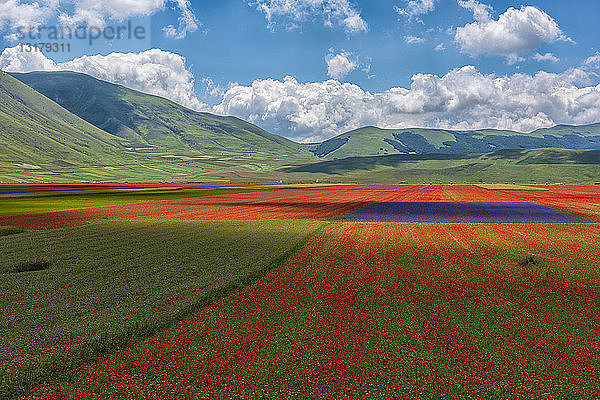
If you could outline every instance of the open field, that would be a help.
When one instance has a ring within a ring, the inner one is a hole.
[[[0,293],[3,298],[0,365],[0,394],[33,399],[253,398],[410,397],[431,398],[532,397],[597,398],[600,391],[600,186],[539,186],[486,188],[468,185],[406,185],[378,184],[310,187],[258,188],[193,189],[152,193],[114,193],[6,199],[0,218]],[[18,201],[48,202],[28,215]],[[68,197],[69,205],[54,201],[59,197]],[[77,208],[80,195],[88,206]]]
[[[245,193],[260,189],[252,188],[244,189],[240,188],[226,189],[207,189],[179,191],[172,190],[143,192],[137,191],[123,192],[91,193],[87,191],[62,193],[58,192],[46,193],[23,194],[17,195],[12,193],[4,196],[0,196],[0,205],[1,203],[0,215],[37,214],[45,212],[123,205],[154,201],[192,197],[212,196],[220,194]]]
[[[34,231],[3,236],[0,246],[0,289],[3,306],[0,310],[0,345],[1,397],[14,388],[23,388],[42,382],[158,331],[216,299],[259,277],[270,269],[284,262],[290,251],[321,225],[317,222],[309,221],[300,222],[270,221],[246,223],[229,221],[215,222],[187,222],[106,221],[98,223],[48,231]],[[39,258],[50,261],[49,268],[42,271],[15,273],[14,266]],[[271,239],[277,234],[277,242]]]
[[[598,226],[586,231],[550,227],[543,233],[531,226],[409,225],[400,231],[395,224],[350,223],[329,226],[292,260],[256,284],[214,304],[159,335],[85,368],[77,381],[63,384],[67,393],[82,393],[81,398],[175,398],[182,392],[185,398],[208,396],[235,397],[308,397],[413,396],[500,397],[523,396],[595,397],[600,393],[597,385],[600,365],[597,347],[598,334],[598,254],[579,244],[579,239],[598,241]],[[535,266],[522,263],[530,252],[541,255]],[[545,240],[557,248],[549,250],[538,241]]]
[[[354,157],[324,161],[316,158],[292,156],[254,157],[247,155],[223,155],[201,156],[173,151],[160,151],[152,148],[138,150],[130,156],[136,160],[121,163],[109,162],[98,164],[64,161],[48,163],[34,162],[4,162],[0,153],[0,182],[9,184],[24,183],[35,184],[106,183],[110,184],[119,183],[174,182],[179,185],[200,182],[205,184],[258,183],[270,184],[281,181],[285,183],[315,183],[317,179],[322,183],[378,183],[382,182],[435,183],[453,182],[457,183],[502,184],[515,182],[520,184],[568,182],[593,184],[600,181],[600,150],[578,150],[551,149],[500,151],[484,154],[400,154],[384,156]]]
[[[286,188],[286,186],[266,185],[149,185],[145,188],[141,188],[136,185],[125,185],[121,186],[109,185],[103,186],[99,185],[41,186],[30,185],[26,191],[22,185],[0,185],[0,215],[35,214],[46,212],[142,203],[163,200],[169,200],[230,194],[246,193],[267,190],[272,191]]]

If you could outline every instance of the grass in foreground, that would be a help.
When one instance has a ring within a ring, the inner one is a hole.
[[[323,223],[300,221],[216,222],[146,222],[121,220],[63,229],[29,232],[0,238],[0,329],[0,399],[21,393],[35,386],[64,377],[82,365],[161,330],[211,302],[236,290],[263,276],[271,269],[284,263]],[[32,260],[41,265],[52,259],[51,269],[14,272],[14,265],[32,266]]]
[[[136,392],[145,398],[399,398],[599,398],[600,355],[597,350],[600,315],[598,241],[600,230],[594,225],[582,231],[578,226],[548,225],[544,229],[530,225],[407,224],[379,223],[330,224],[283,267],[274,271],[264,279],[211,305],[171,328],[82,370],[76,380],[57,385],[68,393],[83,392],[83,397],[119,400]],[[535,266],[520,263],[535,254]],[[536,270],[541,262],[549,272]]]

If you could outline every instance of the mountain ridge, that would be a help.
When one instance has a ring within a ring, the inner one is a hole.
[[[492,152],[505,149],[525,149],[560,148],[575,150],[587,150],[600,149],[600,123],[580,126],[558,125],[554,127],[539,129],[529,133],[523,133],[514,131],[486,129],[476,130],[455,130],[416,128],[396,129],[384,129],[372,126],[367,126],[350,131],[309,147],[316,157],[328,159],[338,159],[352,157],[400,154],[479,154]]]
[[[258,154],[266,156],[308,155],[299,144],[280,136],[272,134],[250,123],[232,116],[220,116],[204,112],[193,111],[170,100],[97,79],[85,74],[67,71],[53,71],[49,72],[12,73],[11,75],[90,123],[112,134],[126,139],[139,146],[156,146],[163,149],[198,152],[205,154],[234,155],[243,154]]]
[[[99,156],[117,164],[122,158],[122,150],[128,145],[128,141],[110,134],[87,122],[8,74],[0,71],[0,143],[4,159],[15,162],[24,162],[29,160],[51,162],[57,160],[67,160],[75,162],[94,162]]]
[[[14,73],[4,75],[22,83],[21,91],[26,87],[53,103],[63,111],[52,110],[52,114],[70,113],[79,120],[88,124],[84,130],[91,131],[100,142],[108,140],[109,144],[103,151],[111,154],[110,159],[119,158],[118,153],[138,147],[185,154],[226,156],[233,155],[250,155],[257,158],[284,157],[316,157],[324,160],[403,154],[480,154],[509,149],[518,150],[549,148],[588,150],[600,148],[600,123],[580,126],[563,124],[526,133],[496,129],[458,130],[418,128],[384,129],[373,126],[361,127],[316,144],[301,144],[269,132],[257,126],[233,116],[222,116],[190,110],[170,100],[141,92],[75,72],[63,71],[46,72]],[[69,159],[69,152],[59,152],[56,157]],[[8,144],[15,154],[19,152],[17,146]],[[71,159],[85,159],[91,158],[80,155]],[[77,142],[77,136],[70,135],[71,140]]]

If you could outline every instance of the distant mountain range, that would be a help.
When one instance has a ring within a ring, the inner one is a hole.
[[[398,154],[383,156],[373,156],[351,157],[341,159],[325,160],[287,168],[287,172],[300,172],[334,174],[342,175],[361,170],[369,170],[374,171],[384,169],[406,169],[406,166],[437,162],[448,164],[455,162],[465,162],[468,167],[474,167],[484,169],[498,163],[502,165],[532,166],[539,165],[559,165],[563,166],[576,165],[587,165],[600,166],[600,150],[537,149],[530,150],[500,150],[495,152],[483,154]]]
[[[509,131],[493,130],[459,131],[432,129],[381,129],[374,127],[367,127],[348,132],[311,147],[311,151],[320,158],[333,159],[339,159],[353,157],[404,154],[475,154],[488,153],[506,149],[516,149],[561,148],[579,150],[600,149],[600,124],[583,126],[558,126],[547,129],[540,129],[528,134]]]
[[[444,154],[464,155],[490,153],[508,149],[519,150],[550,148],[578,150],[600,149],[600,124],[584,126],[559,126],[526,134],[518,132],[495,130],[461,131],[433,129],[383,129],[367,127],[348,132],[318,144],[302,145],[277,135],[272,134],[254,125],[234,117],[226,117],[193,111],[163,98],[146,94],[75,72],[40,72],[7,74],[2,71],[0,78],[0,158],[9,162],[30,163],[68,161],[109,164],[141,158],[135,148],[155,148],[157,153],[220,156],[250,156],[256,159],[278,157],[320,158],[326,160],[393,155]]]

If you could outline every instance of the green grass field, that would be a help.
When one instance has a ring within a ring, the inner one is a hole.
[[[0,197],[0,216],[41,213],[48,212],[111,206],[139,203],[162,200],[168,200],[231,194],[245,193],[268,190],[278,190],[278,188],[266,187],[250,187],[248,188],[229,188],[215,189],[148,191],[144,192],[134,191],[128,193],[118,192],[113,192],[89,194],[56,194],[45,196],[22,196]]]
[[[0,365],[0,397],[14,395],[35,385],[62,377],[83,364],[159,331],[217,299],[261,277],[274,267],[280,265],[322,226],[321,222],[302,221],[216,222],[150,222],[119,220],[63,229],[25,232],[0,236],[0,290],[3,305],[0,309]],[[45,270],[15,273],[15,267],[35,259],[45,259],[49,264]]]
[[[423,182],[503,183],[507,181],[522,183],[543,182],[594,183],[600,181],[600,161],[599,150],[538,149],[534,150],[506,150],[483,154],[460,155],[456,154],[413,154],[347,158],[327,161],[293,157],[270,158],[220,157],[209,157],[199,160],[183,158],[165,159],[163,154],[150,152],[141,154],[146,161],[112,166],[59,165],[55,164],[39,165],[37,169],[0,162],[0,182],[5,183],[27,182],[32,183],[114,182],[125,183],[169,182],[240,183],[314,183],[318,179],[321,183],[402,182],[418,183]]]

